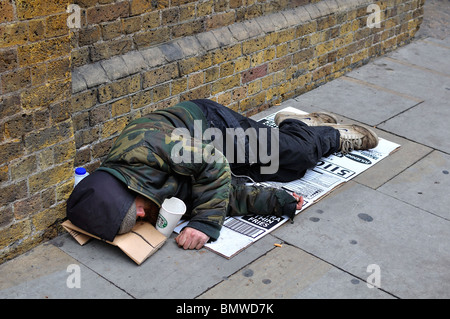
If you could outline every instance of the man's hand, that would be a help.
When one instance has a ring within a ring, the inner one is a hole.
[[[298,210],[302,209],[302,207],[304,203],[303,196],[300,196],[295,193],[292,193],[293,197],[297,200],[296,210]]]
[[[181,232],[175,239],[179,247],[181,247],[185,249],[200,249],[207,243],[210,238],[210,237],[205,234],[204,233],[193,228],[187,227],[181,231]]]

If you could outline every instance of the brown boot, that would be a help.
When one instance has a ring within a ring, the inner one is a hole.
[[[333,115],[329,113],[323,112],[315,112],[307,114],[301,114],[293,112],[287,112],[280,111],[282,112],[277,113],[275,117],[275,122],[278,126],[283,121],[287,119],[295,119],[301,121],[309,126],[320,126],[326,123],[334,124],[337,123],[337,118]]]
[[[336,129],[340,132],[340,150],[343,154],[347,154],[353,150],[365,150],[369,149],[374,148],[378,145],[379,140],[375,132],[368,128],[360,125],[352,124],[354,125],[329,124],[325,124],[326,126],[330,126]]]

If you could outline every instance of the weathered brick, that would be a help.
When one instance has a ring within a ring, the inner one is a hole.
[[[234,61],[230,61],[228,62],[222,63],[220,66],[220,76],[223,77],[229,76],[235,73],[234,71],[235,69],[235,63]]]
[[[67,13],[61,13],[63,14],[52,15],[46,18],[45,21],[46,28],[45,31],[45,36],[46,38],[50,38],[64,35],[69,33],[68,32],[67,21],[69,14]]]
[[[213,64],[219,64],[223,62],[233,60],[241,56],[242,52],[241,45],[239,44],[233,46],[222,48],[213,52],[213,58],[212,60]]]
[[[77,112],[91,108],[93,106],[97,103],[97,91],[98,90],[94,89],[92,90],[86,91],[76,95],[73,95],[70,100],[71,106],[71,111],[73,112]]]
[[[134,41],[139,48],[157,44],[162,43],[166,41],[170,38],[170,29],[167,27],[163,27],[156,29],[142,32],[134,34]]]
[[[192,90],[189,90],[188,92],[181,94],[180,100],[183,101],[196,99],[207,98],[211,96],[211,86],[212,85],[209,84],[202,86]]]
[[[2,12],[2,13],[0,17],[0,23],[13,21],[14,17],[14,8],[11,0],[1,0],[0,3],[0,12]]]
[[[160,101],[169,97],[170,95],[170,83],[165,83],[154,87],[153,90],[153,101],[156,102]]]
[[[89,56],[92,61],[95,62],[110,58],[112,56],[124,54],[132,50],[133,46],[133,42],[132,39],[126,38],[118,38],[120,39],[113,40],[109,42],[96,43],[94,46],[90,47]]]
[[[75,136],[75,140],[76,148],[78,149],[86,145],[88,145],[96,141],[101,137],[100,134],[100,130],[99,126],[98,126],[85,130],[80,130],[76,131]],[[80,162],[80,158],[78,153],[77,152],[76,159],[79,163],[83,163],[83,161]],[[89,155],[86,161],[88,162],[90,160],[90,156]],[[81,155],[85,156],[88,155],[84,153]]]
[[[184,5],[179,7],[180,17],[179,15],[180,22],[188,20],[190,20],[194,17],[196,16],[196,3],[192,3],[190,4]],[[173,6],[174,4],[172,3],[171,5]]]
[[[31,88],[21,93],[22,108],[26,109],[34,109],[47,106],[48,105],[55,102],[67,99],[71,95],[70,80],[65,80],[63,81],[57,81],[44,85],[35,88]]]
[[[17,60],[17,51],[14,49],[5,49],[7,50],[0,51],[0,73],[2,73],[6,71],[15,69],[18,65]]]
[[[242,50],[243,50],[243,54],[247,54],[262,50],[266,48],[271,44],[270,41],[270,37],[266,36],[265,36],[253,39],[244,42]]]
[[[316,56],[320,56],[326,54],[334,49],[334,40],[332,40],[316,45]]]
[[[40,19],[35,19],[28,21],[29,33],[29,41],[39,41],[45,39],[46,35],[46,21],[45,17]]]
[[[70,51],[70,40],[68,36],[64,36],[62,37],[54,38],[41,41],[27,45],[19,46],[18,51],[18,56],[19,64],[23,66],[45,61],[67,55],[69,55]]]
[[[111,107],[107,104],[102,104],[104,105],[99,105],[92,108],[88,113],[88,122],[91,127],[95,126],[104,122],[105,122],[111,118]]]
[[[179,77],[178,67],[176,63],[172,63],[149,71],[144,73],[142,83],[144,89]]]
[[[20,90],[20,89],[25,88],[31,85],[31,76],[29,68],[23,68],[21,69],[17,69],[11,72],[2,75],[1,80],[2,92],[7,93]]]
[[[237,74],[235,75],[220,79],[212,83],[211,92],[212,96],[220,92],[223,92],[236,87],[240,86],[240,82],[241,80],[240,75]]]
[[[5,124],[5,137],[10,138],[21,138],[25,133],[30,132],[33,128],[33,115],[24,113],[23,114],[19,114],[11,118],[6,120]]]
[[[9,166],[7,165],[2,165],[4,166],[0,166],[0,183],[1,183],[5,182],[9,180]],[[1,225],[1,221],[0,223]]]
[[[3,143],[0,144],[0,158],[2,159],[2,163],[11,161],[12,160],[16,158],[18,158],[24,155],[24,149],[23,144],[21,140],[17,139],[18,140],[15,140]]]
[[[171,33],[174,38],[185,36],[189,36],[205,31],[205,28],[202,20],[195,20],[179,24],[172,27],[172,31]]]
[[[131,34],[140,30],[141,30],[142,26],[142,17],[140,16],[133,16],[135,17],[131,17],[124,19],[120,20],[122,21],[122,27],[125,34]]]
[[[199,86],[205,83],[205,76],[204,72],[198,72],[196,73],[190,74],[188,77],[188,85],[189,89],[191,89]]]
[[[234,11],[228,11],[230,12],[226,12],[213,15],[208,18],[207,19],[205,24],[206,26],[206,30],[210,30],[225,26],[231,25],[235,20],[235,15]]]
[[[106,23],[102,23],[101,26],[101,33],[104,41],[105,40],[110,40],[118,37],[122,35],[122,23],[119,19],[118,21],[114,21]]]
[[[65,203],[60,203],[55,206],[42,211],[32,216],[32,221],[33,225],[35,229],[33,230],[36,232],[42,232],[46,233],[51,232],[52,226],[57,222],[62,220],[66,216],[65,209],[66,208]],[[46,236],[56,236],[57,234],[56,232],[51,235]],[[40,236],[45,236],[44,234]]]
[[[131,108],[131,97],[126,97],[112,103],[111,104],[111,113],[112,117],[114,117],[130,112]]]
[[[152,90],[150,89],[151,90],[142,91],[142,90],[138,92],[132,96],[132,105],[133,109],[138,109],[143,107],[151,103],[152,101]]]
[[[180,15],[180,8],[178,7],[170,7],[172,8],[168,8],[161,11],[161,22],[163,25],[168,24],[172,24],[179,21]]]
[[[56,163],[60,163],[71,160],[74,158],[76,150],[75,147],[75,143],[74,139],[68,139],[70,140],[61,143],[54,146],[53,149],[54,162]]]
[[[251,69],[242,73],[242,82],[243,84],[247,83],[256,79],[264,76],[267,75],[268,68],[268,64],[264,64],[257,67]]]
[[[269,65],[268,72],[273,73],[289,67],[292,63],[292,56],[286,56],[279,59],[274,60],[270,62],[269,61]]]
[[[261,92],[257,94],[256,95],[250,96],[240,101],[239,104],[240,111],[243,112],[250,110],[252,108],[260,106],[265,103],[266,99],[266,92]]]
[[[101,86],[98,90],[98,97],[100,104],[116,98],[139,91],[141,88],[141,78],[139,74],[133,76],[125,78],[115,82]]]
[[[28,213],[31,211],[33,212],[37,212],[42,210],[42,205],[41,198],[40,194],[35,194],[35,195],[28,198],[14,202],[14,216],[15,220],[21,220],[27,217],[28,217]]]
[[[32,132],[26,135],[24,139],[27,152],[31,153],[45,148],[56,144],[72,137],[73,137],[73,130],[72,123],[69,119],[68,121],[60,123],[48,128],[38,131]]]
[[[171,86],[172,97],[173,96],[177,95],[187,90],[187,79],[188,78],[184,77],[172,81]]]
[[[70,60],[69,56],[65,56],[64,58],[57,60],[53,61],[48,65],[47,70],[47,80],[50,81],[57,80],[70,79],[71,72],[70,71]]]
[[[23,181],[11,184],[6,186],[0,187],[0,207],[8,204],[15,201],[16,200],[24,198],[27,196],[27,187],[26,180],[23,180]]]
[[[0,48],[6,47],[10,47],[16,45],[20,45],[25,44],[28,40],[28,25],[24,22],[18,22],[16,23],[8,24],[4,25],[0,25]]]
[[[212,55],[210,54],[207,54],[199,56],[190,58],[182,60],[179,63],[180,72],[180,76],[188,75],[188,74],[199,71],[200,70],[208,68],[213,65]]]
[[[107,155],[108,155],[109,152],[113,144],[114,140],[113,139],[109,139],[98,143],[93,146],[92,151],[92,156],[95,158],[101,158]]]
[[[16,5],[17,15],[20,20],[30,19],[41,16],[46,16],[52,14],[61,13],[65,13],[67,6],[67,1],[63,0],[16,0]]]
[[[129,117],[125,116],[124,117],[116,118],[102,124],[101,138],[108,138],[113,136],[121,132],[129,122]]]
[[[129,13],[129,5],[128,1],[124,1],[116,3],[88,8],[86,14],[88,24],[97,24],[103,22],[112,21],[118,18],[128,17]]]
[[[94,26],[87,28],[80,29],[79,33],[78,34],[78,42],[79,46],[84,46],[92,44],[100,40],[101,38],[101,29],[99,25],[94,25]]]
[[[166,1],[141,0],[131,0],[130,5],[130,14],[132,15],[136,15],[144,13],[150,11],[158,9],[163,9],[169,6],[169,1],[165,0]]]
[[[248,95],[253,95],[258,93],[261,92],[262,88],[262,81],[260,80],[256,80],[258,81],[255,81],[248,83],[247,91]]]
[[[23,239],[30,235],[32,230],[31,222],[28,220],[22,220],[24,221],[14,223],[14,224],[1,230],[0,235],[1,233],[0,240],[0,249],[4,249],[4,248],[9,246],[13,243],[20,241],[23,241]]]

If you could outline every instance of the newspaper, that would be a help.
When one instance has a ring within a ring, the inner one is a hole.
[[[337,153],[321,159],[313,169],[308,170],[302,178],[288,183],[265,182],[261,184],[284,189],[290,193],[294,192],[304,197],[304,206],[295,213],[298,214],[335,189],[371,167],[397,150],[401,145],[380,138],[378,146],[373,149],[361,151],[354,151],[345,155]],[[227,217],[225,221],[219,237],[216,241],[206,244],[205,247],[226,258],[230,259],[250,245],[276,229],[289,220],[287,217],[248,215],[250,216]],[[276,127],[274,120],[276,112],[258,121],[272,127]],[[288,107],[280,111],[285,111],[301,113],[307,113],[292,107]],[[175,230],[178,234],[188,222],[183,221]]]

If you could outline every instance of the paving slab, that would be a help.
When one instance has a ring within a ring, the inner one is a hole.
[[[425,39],[422,41],[427,42],[433,42],[433,43],[438,45],[443,46],[450,49],[450,37],[448,37],[441,39],[431,38],[429,37]]]
[[[450,155],[437,151],[433,152],[379,188],[380,192],[384,193],[439,216],[445,219],[444,223],[449,223],[450,219],[450,199],[449,195],[450,183]]]
[[[277,241],[269,235],[260,240],[229,260],[205,249],[198,251],[186,251],[178,247],[174,240],[174,235],[153,255],[138,266],[116,247],[95,239],[84,246],[80,246],[74,239],[67,235],[59,238],[58,244],[62,250],[109,281],[113,282],[119,288],[135,298],[194,298],[254,260],[265,254],[274,247],[273,243]]]
[[[403,113],[379,125],[380,129],[386,130],[444,152],[450,153],[450,132],[449,128],[450,110],[449,104],[450,96],[450,90],[448,90],[447,99],[430,99]]]
[[[20,256],[9,262],[0,265],[0,299],[19,298],[31,299],[74,298],[104,298],[108,299],[115,298],[129,298],[131,297],[106,280],[95,273],[53,245],[48,243],[39,246],[23,255]],[[79,274],[78,278],[74,277]]]
[[[346,76],[364,81],[388,89],[422,100],[431,100],[438,99],[448,101],[448,97],[450,85],[450,77],[440,75],[434,72],[427,71],[422,68],[417,68],[412,65],[406,65],[399,60],[384,57],[375,60],[371,63],[349,72]]]
[[[305,94],[300,96],[295,99],[301,105],[306,105],[330,111],[372,126],[379,124],[412,107],[420,101],[413,99],[408,99],[402,96],[394,94],[385,90],[379,89],[358,83],[350,80],[345,77],[341,77]]]
[[[379,267],[380,281],[380,288],[393,296],[403,298],[450,298],[450,273],[447,268],[450,263],[450,252],[447,247],[450,240],[450,222],[414,206],[354,182],[350,181],[327,197],[307,209],[296,217],[294,225],[288,224],[274,231],[273,235],[287,243],[293,245],[358,278],[367,279],[369,266],[374,265]]]
[[[202,299],[206,298],[235,299],[252,299],[271,298],[275,299],[288,298],[394,298],[390,295],[377,289],[370,289],[366,284],[359,284],[360,280],[305,252],[291,245],[284,244],[279,248],[275,248],[262,257],[198,297]]]
[[[404,61],[439,72],[445,73],[450,75],[450,47],[447,47],[426,39],[414,42],[413,42],[406,47],[403,47],[389,54],[390,57],[399,60]]]

